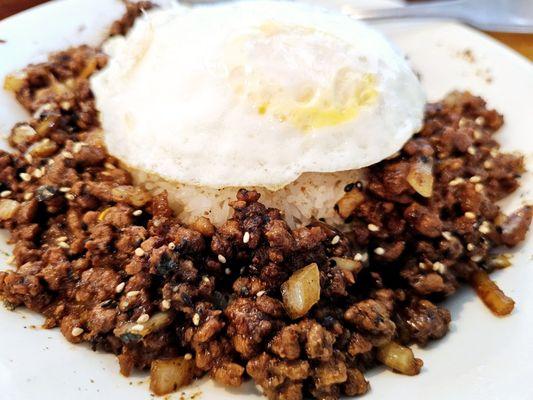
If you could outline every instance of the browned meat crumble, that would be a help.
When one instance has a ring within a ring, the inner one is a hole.
[[[89,342],[94,348],[116,353],[124,376],[136,369],[162,370],[167,358],[191,375],[178,378],[171,389],[206,374],[223,385],[236,386],[251,377],[269,399],[296,400],[308,396],[322,400],[363,394],[370,389],[363,372],[381,362],[401,373],[418,374],[423,363],[405,346],[415,342],[422,345],[446,335],[451,315],[439,302],[455,292],[461,282],[472,282],[489,307],[498,315],[512,311],[513,302],[499,291],[498,298],[479,281],[497,289],[484,273],[509,265],[504,256],[493,253],[498,246],[513,247],[523,240],[531,222],[532,210],[527,206],[506,217],[495,203],[516,189],[524,164],[520,156],[500,152],[494,135],[504,121],[501,115],[487,108],[483,100],[468,93],[452,93],[440,102],[428,105],[424,128],[407,143],[398,155],[370,167],[369,183],[353,182],[337,205],[339,214],[348,221],[349,232],[345,234],[319,221],[293,230],[286,224],[281,211],[263,206],[257,193],[241,189],[235,196],[233,217],[217,229],[204,217],[188,228],[175,218],[164,193],[153,198],[141,188],[133,186],[131,176],[104,150],[88,77],[107,62],[100,50],[83,46],[52,55],[47,63],[29,66],[23,74],[7,78],[6,86],[34,117],[14,127],[9,138],[13,153],[0,152],[0,226],[10,231],[16,270],[0,272],[0,296],[9,307],[24,306],[45,315],[45,328],[58,327],[71,343]],[[320,299],[300,318],[289,312],[282,288],[294,273],[315,263],[319,270]],[[138,11],[130,10],[123,24],[114,25],[112,33],[123,34]],[[387,355],[404,354],[407,360],[398,366]]]

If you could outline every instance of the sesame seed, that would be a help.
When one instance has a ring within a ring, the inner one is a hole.
[[[219,262],[223,264],[225,264],[227,261],[225,257],[223,255],[219,254],[217,257]]]
[[[32,181],[31,180],[31,175],[27,173],[20,173],[19,175],[22,180],[26,182]]]
[[[55,160],[53,159],[49,159],[47,162],[48,165],[53,165],[55,162]]]
[[[131,327],[132,332],[133,331],[141,331],[145,328],[144,325],[140,324],[137,324]]]
[[[337,235],[336,236],[335,235],[331,241],[332,246],[333,245],[337,245],[335,244],[339,243],[340,239],[340,237],[341,236]]]
[[[483,167],[486,169],[491,169],[493,166],[493,162],[490,160],[486,160],[485,162],[484,160]]]
[[[490,150],[490,155],[493,157],[497,157],[499,153],[499,150],[496,148],[494,148]]]
[[[62,236],[55,239],[57,240],[55,241],[60,242],[68,240],[68,237],[67,236]]]
[[[464,216],[467,218],[471,219],[475,219],[476,217],[475,213],[474,213],[470,211],[466,212],[465,212]]]
[[[170,250],[174,250],[176,247],[175,243],[174,242],[170,242],[168,245],[168,247]]]
[[[446,267],[442,262],[438,262],[433,263],[433,270],[442,274],[446,272]]]
[[[83,329],[79,327],[74,327],[71,332],[72,336],[77,337],[81,335],[84,331]]]
[[[116,286],[115,291],[116,293],[120,293],[124,290],[125,286],[125,282],[122,282],[120,283]]]
[[[470,243],[468,243],[467,246],[467,250],[469,251],[473,251],[475,248],[474,244]]]
[[[481,261],[483,257],[481,255],[478,255],[471,257],[471,259],[473,262],[477,262]]]
[[[483,116],[479,116],[474,120],[475,124],[480,126],[484,125],[485,122],[485,118]]]
[[[112,164],[108,162],[107,161],[104,165],[105,168],[110,169],[116,169],[116,167]]]
[[[161,302],[161,306],[163,310],[169,310],[171,306],[171,304],[169,300],[166,299]]]
[[[67,101],[62,101],[60,104],[61,108],[64,110],[68,111],[71,107],[71,103]]]
[[[451,233],[452,232],[445,231],[443,233],[442,231],[442,236],[447,240],[449,241],[452,240],[453,236]]]
[[[378,247],[374,249],[374,253],[378,255],[382,255],[386,252],[385,251],[382,247]]]
[[[225,274],[228,275],[230,275],[231,274],[231,270],[228,268],[225,269]]]
[[[57,243],[58,247],[65,249],[69,249],[70,247],[66,242],[62,241],[61,241]]]
[[[467,125],[467,119],[465,118],[461,118],[459,121],[458,125],[459,127],[463,127]]]
[[[24,155],[24,157],[28,163],[32,163],[33,162],[33,158],[31,154],[28,153]]]
[[[131,213],[135,216],[140,216],[142,214],[142,210],[136,210]]]
[[[136,290],[135,291],[131,291],[126,294],[127,297],[129,298],[138,296],[140,293],[140,291]]]
[[[192,355],[191,353],[187,353],[184,355],[184,359],[186,360],[190,360],[192,359]]]
[[[476,192],[481,193],[483,191],[484,187],[484,185],[480,183],[475,184],[475,188],[474,186]]]
[[[354,257],[354,260],[357,261],[362,261],[363,259],[363,257],[361,253],[356,253]]]
[[[368,224],[368,227],[367,225],[368,230],[372,232],[376,232],[380,230],[380,229],[377,225],[370,223],[372,224]]]
[[[33,176],[36,178],[41,178],[43,175],[43,173],[41,169],[37,169],[33,172]]]
[[[211,281],[210,280],[207,276],[203,276],[202,279],[202,281],[207,283]]]
[[[473,134],[475,139],[478,140],[482,138],[483,137],[483,133],[480,131],[476,129],[477,130],[474,130]]]
[[[478,229],[482,234],[487,234],[491,232],[491,226],[489,222],[485,221],[484,220]]]
[[[23,197],[26,201],[31,199],[33,197],[33,193],[32,192],[29,192],[25,193]]]
[[[450,187],[451,186],[456,186],[465,182],[463,178],[459,177],[458,177],[449,182]]]
[[[469,181],[473,183],[477,183],[481,181],[481,177],[477,175],[473,175],[475,176],[470,177]]]
[[[176,293],[179,289],[178,286],[175,286],[172,288],[172,292]]]
[[[250,233],[247,231],[246,231],[243,236],[243,243],[246,244],[249,242],[250,238]]]
[[[5,198],[11,195],[12,193],[13,192],[9,190],[5,190],[5,191],[0,192],[0,197]]]
[[[69,187],[63,187],[59,188],[59,191],[63,193],[66,193],[70,191],[72,189]]]
[[[139,247],[140,248],[136,248],[134,254],[135,252],[135,255],[139,257],[143,257],[145,253],[143,249]]]
[[[74,200],[75,198],[76,197],[72,194],[69,193],[65,194],[65,198],[69,200]]]
[[[148,314],[144,313],[137,319],[137,323],[142,324],[148,322],[148,321],[150,318],[150,316]]]
[[[256,294],[257,297],[261,297],[262,296],[266,293],[265,290],[260,290],[262,291],[258,291]]]
[[[469,146],[467,150],[468,154],[473,155],[477,154],[475,153],[477,152],[475,147],[473,146]]]
[[[197,313],[196,312],[193,316],[192,321],[195,326],[198,326],[200,323],[200,315]]]
[[[60,154],[62,154],[64,158],[71,159],[73,158],[73,156],[71,152],[68,151],[64,151]]]
[[[426,269],[426,264],[422,262],[419,263],[419,268],[422,269],[426,270],[424,269]]]

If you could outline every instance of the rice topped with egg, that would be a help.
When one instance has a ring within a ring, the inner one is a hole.
[[[293,3],[257,1],[194,7],[176,6],[151,12],[139,19],[129,35],[111,38],[103,47],[109,55],[108,65],[91,79],[107,147],[133,174],[138,184],[144,184],[153,194],[167,189],[172,205],[184,221],[190,223],[198,216],[207,216],[217,225],[226,220],[230,212],[229,201],[239,187],[257,190],[267,205],[283,210],[292,227],[322,218],[331,223],[339,223],[333,206],[342,197],[345,186],[365,178],[362,169],[393,154],[421,127],[425,98],[420,84],[402,56],[378,32],[348,17]]]

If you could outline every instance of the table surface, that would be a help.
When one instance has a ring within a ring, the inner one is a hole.
[[[518,34],[504,33],[486,32],[490,35],[504,43],[522,54],[531,60],[533,60],[533,34]],[[47,1],[48,0],[0,0],[0,20],[28,8]]]

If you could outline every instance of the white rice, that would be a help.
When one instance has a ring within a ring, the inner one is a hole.
[[[277,191],[273,191],[259,187],[246,188],[257,190],[261,195],[260,201],[267,206],[277,208],[284,212],[286,220],[292,228],[306,224],[315,219],[324,218],[326,222],[337,225],[343,223],[334,210],[335,203],[343,196],[345,185],[364,180],[364,169],[331,173],[304,173],[297,180]],[[190,224],[201,215],[210,219],[212,223],[218,226],[222,224],[233,214],[229,202],[235,200],[238,187],[231,187],[220,189],[188,185],[167,181],[156,175],[150,174],[143,171],[130,169],[136,184],[143,186],[153,194],[159,194],[165,189],[168,193],[170,206],[177,212],[179,218],[186,224]]]

